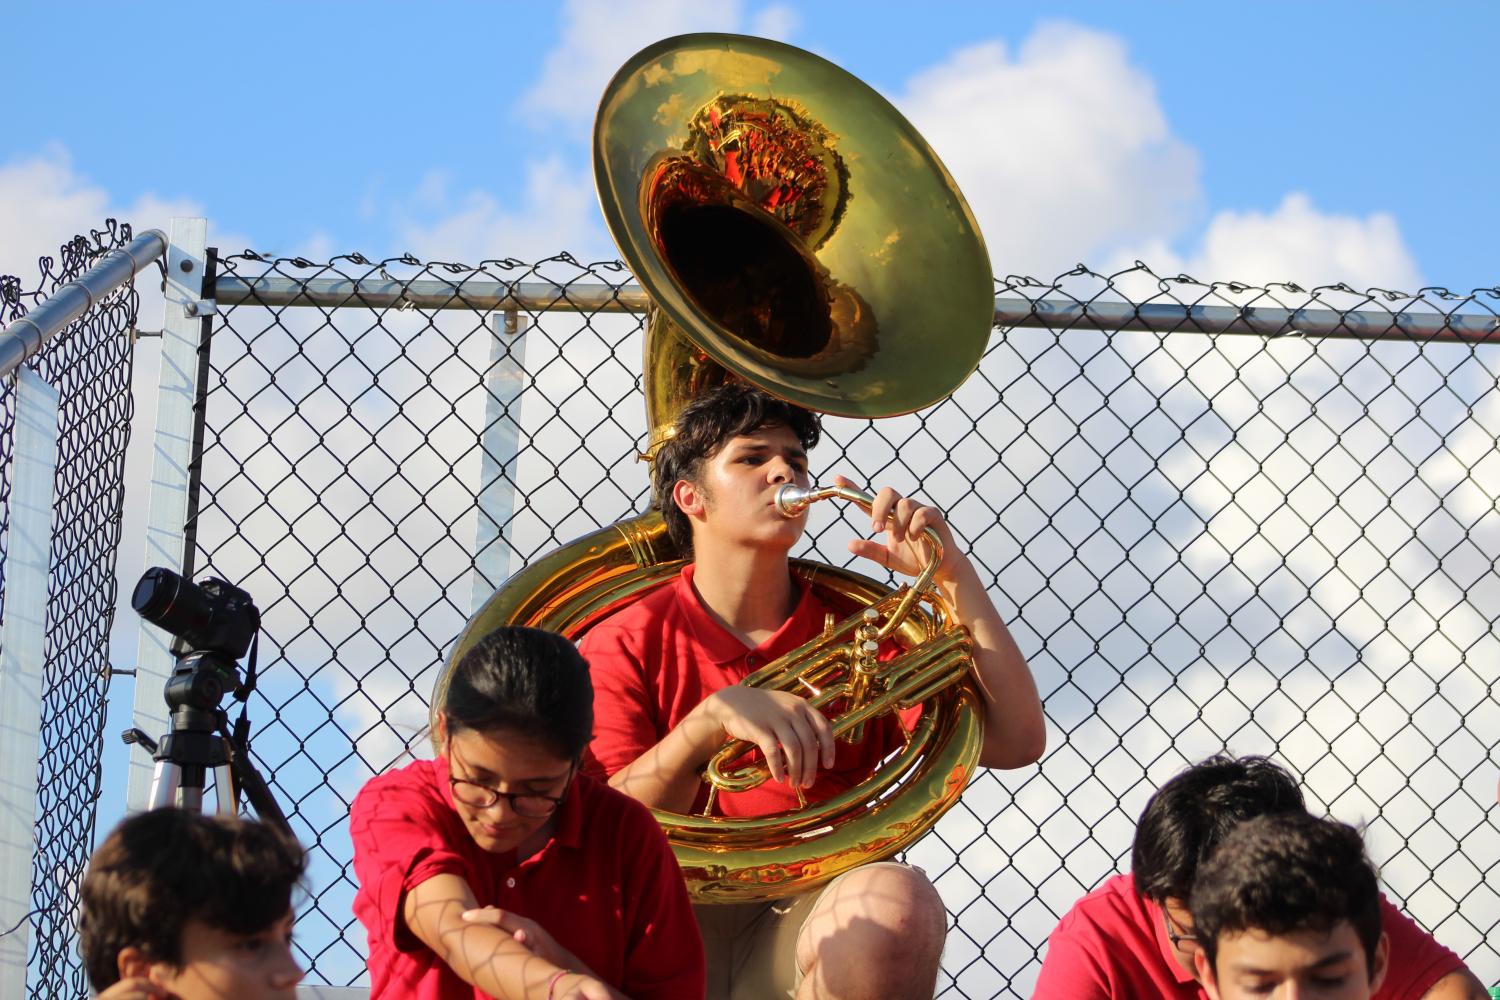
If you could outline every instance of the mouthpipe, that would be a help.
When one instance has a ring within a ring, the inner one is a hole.
[[[853,487],[827,486],[803,488],[792,484],[783,484],[775,493],[774,502],[779,512],[786,518],[793,518],[801,515],[812,502],[832,498],[840,498],[853,503],[872,514],[874,497]],[[943,559],[944,549],[942,540],[933,528],[923,528],[923,536],[928,544],[928,561],[918,576],[910,592],[906,595],[881,632],[882,639],[907,615],[918,594],[926,591]]]

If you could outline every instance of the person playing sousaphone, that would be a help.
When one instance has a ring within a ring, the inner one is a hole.
[[[755,669],[814,638],[823,627],[826,605],[789,568],[789,552],[803,534],[807,517],[784,517],[773,502],[780,486],[808,484],[808,452],[820,436],[818,417],[751,387],[730,384],[700,397],[685,407],[653,463],[653,491],[674,542],[693,559],[676,579],[593,627],[580,642],[594,681],[596,726],[590,754],[613,787],[655,808],[681,813],[703,809],[706,793],[699,775],[710,756],[730,737],[758,746],[774,779],[748,792],[718,794],[714,809],[722,815],[761,815],[797,809],[800,796],[816,803],[861,781],[903,742],[899,720],[889,714],[871,725],[858,745],[835,740],[827,717],[793,694],[747,688],[736,683]],[[946,930],[945,907],[923,872],[902,864],[882,861],[850,870],[820,889],[785,900],[696,906],[709,958],[709,997],[932,997]],[[1028,667],[970,560],[960,551],[941,512],[887,488],[875,495],[871,528],[884,539],[850,541],[850,551],[901,574],[915,575],[926,557],[922,532],[931,527],[943,541],[944,557],[934,580],[972,636],[975,671],[984,701],[983,767],[1016,768],[1039,760],[1045,741],[1043,713]]]
[[[890,103],[843,70],[809,53],[767,39],[704,33],[656,41],[626,62],[605,90],[594,127],[595,177],[606,222],[649,302],[644,373],[655,509],[603,527],[536,558],[502,585],[468,623],[451,660],[499,625],[532,625],[581,641],[595,689],[595,735],[582,766],[657,812],[705,932],[710,998],[933,996],[946,927],[943,902],[921,871],[888,861],[919,840],[959,797],[977,765],[1012,768],[1036,762],[1045,746],[1044,717],[1028,666],[940,511],[887,489],[868,496],[846,480],[808,492],[808,452],[820,437],[819,413],[866,419],[912,413],[947,399],[976,368],[990,338],[994,312],[993,273],[972,213],[931,148]],[[851,542],[851,551],[913,581],[900,589],[844,568],[788,558],[806,528],[806,504],[837,497],[866,511],[877,539]]]

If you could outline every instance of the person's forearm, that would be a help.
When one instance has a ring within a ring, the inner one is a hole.
[[[1423,1000],[1488,1000],[1490,994],[1480,981],[1466,968],[1452,972],[1435,983],[1424,996]]]
[[[690,811],[701,787],[701,770],[724,740],[722,728],[707,717],[700,704],[660,742],[609,778],[611,786],[650,807],[680,813]]]
[[[976,678],[985,701],[985,730],[979,762],[982,766],[1003,769],[1022,767],[1038,761],[1045,749],[1046,736],[1045,721],[1036,685],[1025,659],[971,563],[966,559],[958,559],[939,586],[953,607],[958,622],[968,627],[972,636]]]
[[[464,981],[497,1000],[539,1000],[546,997],[550,980],[560,970],[556,965],[537,956],[531,949],[515,940],[510,932],[492,925],[464,920],[462,914],[478,905],[468,884],[456,875],[439,875],[409,890],[403,905],[403,918],[408,928]]]
[[[438,953],[458,976],[482,992],[500,1000],[540,1000],[547,995],[548,983],[560,969],[537,956],[507,933],[496,928],[466,924],[462,926],[444,927],[440,937],[444,948]]]

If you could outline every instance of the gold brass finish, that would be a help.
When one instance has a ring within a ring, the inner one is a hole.
[[[924,140],[888,102],[848,73],[807,52],[764,39],[706,33],[663,40],[637,54],[615,76],[602,98],[594,134],[595,176],[606,221],[633,273],[652,299],[643,369],[652,455],[669,434],[682,406],[713,385],[739,378],[810,410],[866,418],[910,412],[948,397],[976,367],[990,333],[994,299],[990,267],[975,221],[956,186]],[[851,570],[794,559],[791,567],[843,620],[831,616],[822,636],[742,681],[801,692],[819,706],[838,704],[846,710],[833,724],[843,739],[857,739],[878,713],[923,707],[902,748],[862,785],[793,812],[747,819],[657,812],[697,902],[734,902],[800,893],[860,864],[889,857],[916,842],[956,800],[976,768],[982,735],[982,701],[971,677],[971,639],[930,581],[942,557],[936,533],[930,533],[932,560],[917,582],[896,591]],[[470,621],[448,658],[450,667],[483,635],[504,624],[532,625],[577,639],[594,623],[675,577],[683,564],[655,511],[592,532],[543,557],[509,579]],[[746,747],[730,743],[707,766],[711,792],[744,790],[765,780],[765,767],[732,767]],[[870,508],[867,494],[826,487],[777,497],[788,517],[812,501],[837,497]],[[903,650],[883,663],[876,653],[888,636]],[[444,667],[431,704],[443,704],[449,670]]]

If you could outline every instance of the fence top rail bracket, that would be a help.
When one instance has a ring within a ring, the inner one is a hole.
[[[141,270],[166,253],[169,239],[161,230],[151,229],[137,236],[124,246],[108,251],[80,277],[63,285],[26,315],[9,324],[0,335],[0,377],[9,375],[50,340],[114,290],[131,281]]]
[[[997,296],[993,323],[1006,328],[1174,333],[1245,334],[1271,338],[1293,337],[1481,343],[1500,342],[1500,316],[1489,312],[1457,312],[1362,309],[1344,311],[1323,307],[1279,307],[1080,300],[1062,297]],[[378,309],[399,308],[545,312],[550,310],[592,313],[644,313],[650,302],[644,290],[636,285],[615,286],[591,282],[562,284],[541,280],[507,282],[485,277],[457,281],[423,278],[404,281],[390,278],[314,278],[303,280],[277,275],[248,278],[223,274],[215,281],[215,297],[220,305],[347,307]]]

